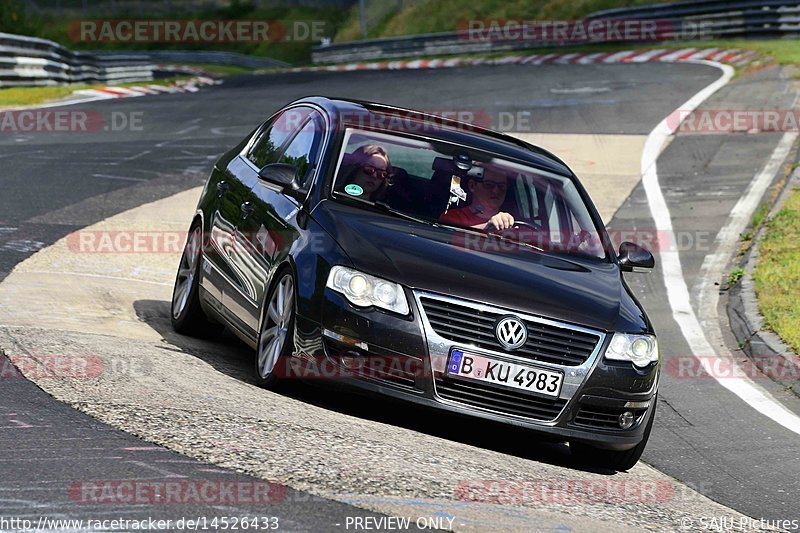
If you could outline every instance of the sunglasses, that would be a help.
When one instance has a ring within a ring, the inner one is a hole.
[[[489,181],[484,181],[480,183],[484,189],[491,192],[496,189],[500,192],[505,192],[507,189],[507,183],[501,183]]]
[[[376,176],[382,179],[386,179],[390,177],[390,172],[385,169],[379,169],[371,165],[362,165],[361,169],[366,175],[371,176]]]

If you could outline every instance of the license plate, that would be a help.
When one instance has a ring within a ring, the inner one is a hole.
[[[502,361],[454,349],[451,354],[447,369],[447,374],[496,384],[554,397],[559,396],[563,380],[563,373],[535,367]]]

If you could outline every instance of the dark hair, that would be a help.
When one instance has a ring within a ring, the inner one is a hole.
[[[347,164],[349,168],[344,175],[345,177],[344,181],[349,182],[361,168],[372,156],[377,155],[382,157],[386,160],[387,166],[386,170],[391,176],[392,168],[389,156],[387,151],[384,147],[374,144],[362,145],[347,156]],[[370,197],[371,201],[382,199],[385,195],[387,190],[390,185],[389,179],[383,181],[380,186]]]

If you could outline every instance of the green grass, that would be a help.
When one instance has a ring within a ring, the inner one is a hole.
[[[573,1],[557,0],[449,0],[445,2],[438,0],[418,0],[414,2],[408,2],[404,9],[395,12],[385,7],[394,3],[385,0],[381,2],[367,2],[367,18],[370,23],[368,38],[375,38],[452,31],[456,30],[460,21],[472,19],[512,19],[517,20],[550,19],[569,20],[579,18],[596,11],[610,8],[658,3],[658,0],[577,0]],[[359,16],[357,9],[352,9],[336,35],[335,42],[343,42],[361,39]]]
[[[459,57],[463,58],[472,57],[500,58],[508,56],[531,54],[564,53],[608,53],[626,50],[653,50],[657,49],[674,50],[690,48],[705,49],[711,48],[726,49],[754,50],[762,54],[761,61],[766,62],[774,61],[781,64],[794,64],[800,66],[800,59],[795,63],[790,62],[795,56],[792,44],[780,39],[758,41],[730,40],[684,41],[676,41],[642,44],[608,43],[580,45],[567,47],[544,47],[489,53],[439,55],[435,58],[444,58]],[[391,58],[391,61],[420,59],[416,56]]]
[[[727,281],[729,287],[735,284],[742,278],[745,273],[745,269],[741,267],[736,267],[730,272]]]
[[[751,50],[755,51],[762,55],[771,57],[778,63],[784,65],[800,65],[800,43],[795,39],[782,39],[748,40],[739,39],[737,40],[723,40],[710,42],[716,47],[722,45],[727,48],[735,48]]]
[[[775,216],[767,221],[765,235],[760,245],[758,261],[754,272],[755,288],[758,298],[760,311],[765,320],[765,325],[778,334],[796,354],[800,349],[800,189],[795,189],[790,195],[783,207]]]
[[[753,229],[753,231],[758,231],[757,230],[768,214],[770,210],[770,206],[765,203],[761,203],[758,207],[752,217],[751,222],[751,226]]]
[[[75,90],[91,88],[89,85],[71,85],[67,86],[25,87],[20,87],[4,88],[0,89],[0,108],[16,106],[26,106],[39,104],[59,99],[69,95]]]
[[[140,14],[134,7],[129,14],[121,12],[111,16],[96,14],[65,11],[62,17],[49,14],[27,14],[20,0],[1,0],[0,5],[0,32],[16,33],[35,36],[53,40],[71,49],[84,50],[155,50],[172,49],[229,51],[273,58],[291,63],[301,63],[310,61],[311,48],[318,43],[301,41],[289,42],[175,43],[111,42],[85,42],[73,40],[70,34],[71,25],[79,19],[111,19],[115,20],[136,19],[178,20],[182,19],[205,20],[276,20],[282,22],[289,31],[295,21],[309,22],[314,21],[322,23],[327,37],[332,37],[349,14],[347,10],[330,7],[313,8],[290,6],[275,6],[259,8],[252,2],[235,0],[223,6],[199,11],[180,12],[180,5],[174,4],[174,13],[157,12]]]
[[[366,3],[370,30],[367,37],[374,38],[452,31],[470,19],[511,20],[575,19],[599,10],[617,7],[658,3],[658,0],[509,0],[417,0],[403,3],[399,0],[373,0]],[[26,13],[21,0],[3,0],[0,4],[0,31],[30,35],[51,39],[73,49],[133,50],[164,49],[198,49],[230,51],[273,58],[293,64],[310,63],[311,48],[318,43],[306,42],[252,42],[201,44],[184,43],[76,42],[70,38],[70,27],[76,19],[101,19],[110,17],[66,11],[63,16]],[[323,21],[326,35],[336,42],[358,41],[361,37],[357,4],[349,10],[325,7],[317,8],[293,7],[258,7],[251,1],[233,1],[222,7],[182,14],[175,3],[175,13],[157,13],[140,15],[135,9],[129,14],[119,13],[110,18],[119,20],[127,18],[186,19],[208,20],[259,19],[279,20],[289,25],[294,21]],[[768,40],[738,40],[656,43],[642,45],[616,44],[547,49],[541,48],[530,50],[547,52],[555,50],[566,52],[611,51],[630,49],[698,47],[720,47],[750,49],[774,58],[777,63],[800,65],[800,48],[796,40],[772,39]],[[220,65],[219,74],[240,74],[245,72],[232,72]]]
[[[190,79],[194,77],[194,75],[185,74],[181,74],[173,77],[164,78],[160,78],[153,80],[142,80],[144,81],[126,83],[118,85],[113,85],[120,87],[129,87],[139,85],[161,85],[163,86],[170,85],[179,80],[185,80]]]
[[[182,63],[174,65],[183,65],[198,68],[216,76],[229,76],[254,73],[254,69],[252,69],[235,65],[202,63]]]
[[[0,88],[0,109],[14,107],[31,106],[55,101],[71,95],[74,91],[108,86],[108,84],[75,84],[68,85],[37,87],[22,87]],[[178,80],[191,78],[193,76],[181,75],[179,76],[154,80],[144,80],[137,82],[130,82],[113,86],[118,87],[127,87],[150,84],[159,85],[169,85]]]

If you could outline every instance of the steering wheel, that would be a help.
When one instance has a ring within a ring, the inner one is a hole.
[[[513,227],[517,227],[526,228],[536,231],[540,230],[541,228],[542,227],[523,221],[515,220],[513,226]]]

